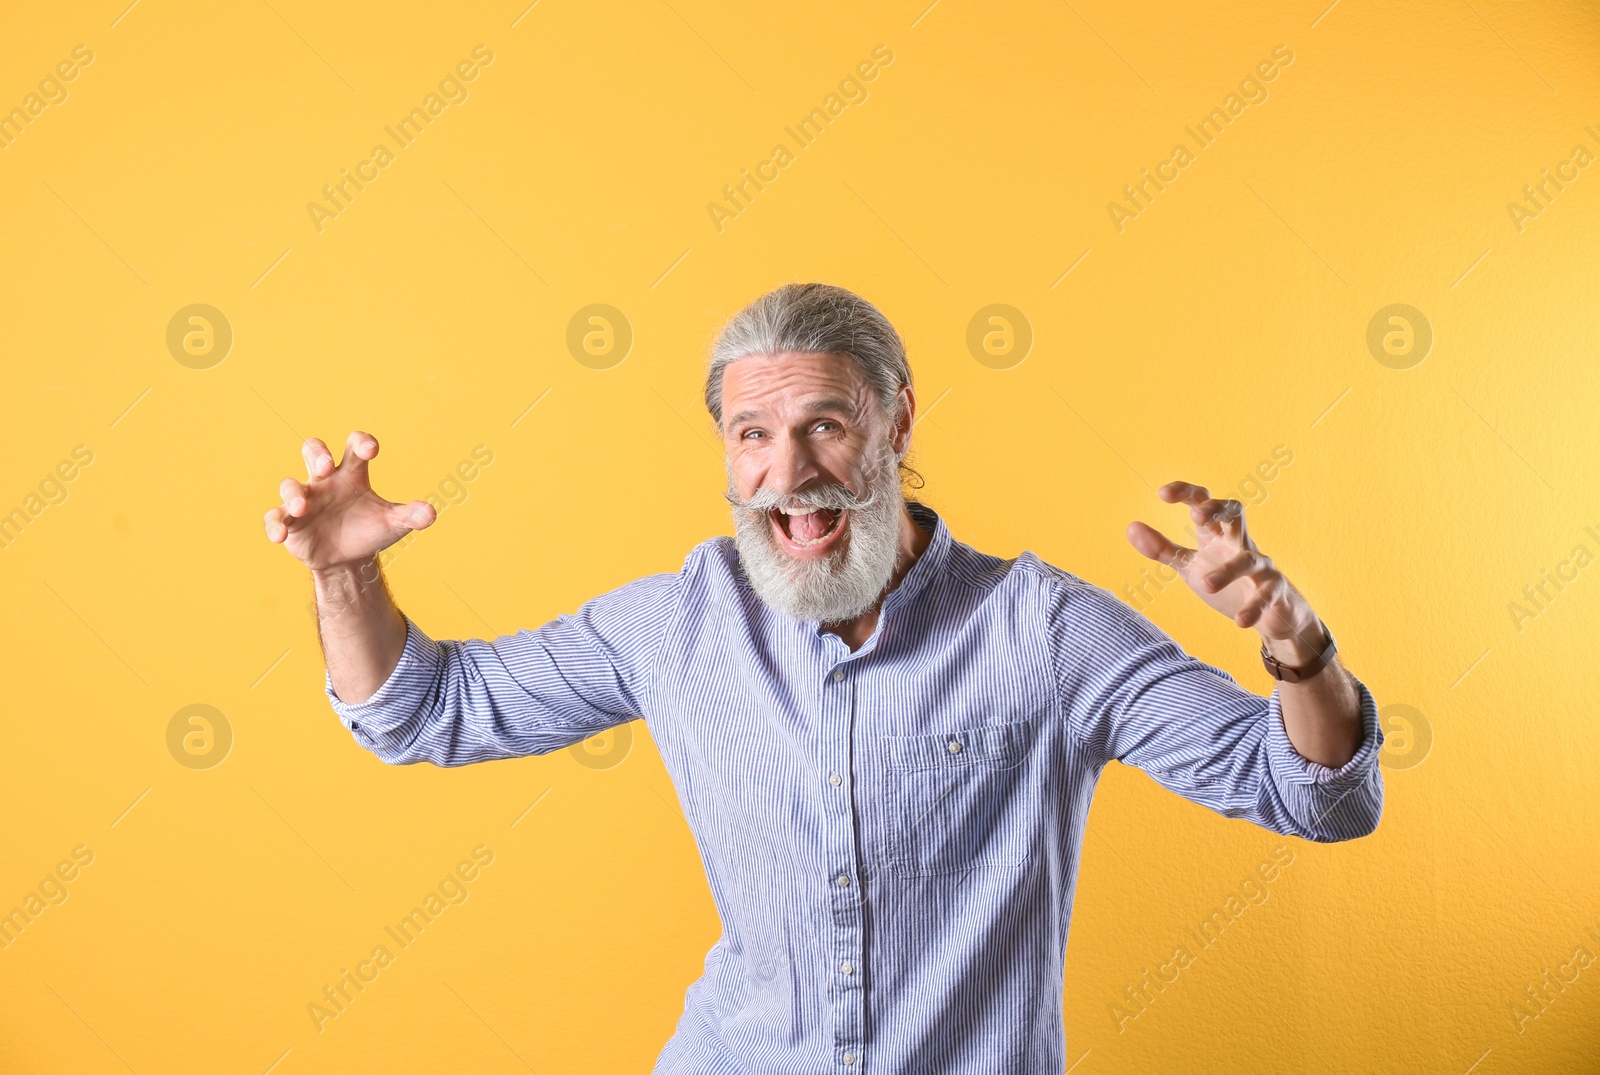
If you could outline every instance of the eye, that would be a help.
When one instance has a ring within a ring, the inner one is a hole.
[[[748,439],[753,435],[764,435],[763,431],[757,429],[745,430],[740,436],[740,440],[744,440]]]

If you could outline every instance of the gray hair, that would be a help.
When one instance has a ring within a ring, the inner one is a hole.
[[[705,403],[719,430],[722,422],[722,393],[724,369],[729,363],[753,354],[775,355],[786,352],[811,352],[850,355],[856,361],[873,389],[882,408],[892,423],[901,416],[900,388],[912,386],[912,376],[901,337],[882,313],[871,303],[847,289],[822,283],[787,284],[754,300],[726,323],[713,346],[705,387]],[[917,474],[902,462],[902,472]]]

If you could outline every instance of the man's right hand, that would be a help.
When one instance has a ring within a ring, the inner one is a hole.
[[[266,512],[264,519],[266,534],[273,543],[281,543],[314,573],[362,565],[411,530],[424,528],[436,520],[436,509],[424,499],[403,504],[391,502],[375,494],[369,482],[368,463],[380,450],[375,437],[358,430],[348,435],[342,461],[335,467],[330,451],[319,437],[307,439],[301,448],[310,480],[304,483],[288,477],[279,486],[282,504]]]

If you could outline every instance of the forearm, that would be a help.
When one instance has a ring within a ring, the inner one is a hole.
[[[341,700],[358,704],[370,698],[393,672],[404,650],[406,637],[405,621],[389,592],[377,556],[361,563],[312,572],[318,612],[319,639],[333,688]]]
[[[1327,666],[1308,678],[1297,682],[1280,681],[1277,685],[1285,730],[1296,752],[1308,760],[1335,770],[1348,762],[1359,749],[1363,734],[1356,686],[1335,655]],[[1269,653],[1290,666],[1300,667],[1314,659],[1317,652],[1298,643],[1290,644],[1275,640],[1266,640]]]

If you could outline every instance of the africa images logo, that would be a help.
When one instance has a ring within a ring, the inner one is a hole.
[[[324,203],[308,202],[307,207],[312,225],[319,234],[324,231],[326,221],[334,219],[353,206],[356,195],[366,190],[366,185],[374,182],[398,159],[395,153],[412,146],[426,129],[451,106],[461,106],[470,98],[470,92],[465,84],[476,80],[483,69],[493,63],[496,55],[486,46],[481,44],[473,49],[470,60],[461,60],[424,98],[422,104],[414,108],[395,124],[383,128],[395,145],[393,150],[381,143],[374,146],[368,157],[356,161],[353,176],[350,169],[340,168],[342,179],[323,186]]]
[[[861,61],[837,84],[836,91],[828,93],[821,104],[792,124],[784,126],[784,132],[794,144],[793,150],[780,142],[774,146],[767,157],[758,161],[752,168],[741,168],[741,178],[722,187],[723,203],[708,202],[706,207],[712,224],[719,234],[723,232],[727,222],[738,217],[753,205],[756,195],[779,178],[783,171],[798,159],[796,154],[812,145],[828,127],[850,107],[864,104],[871,94],[866,85],[875,80],[885,68],[893,63],[895,55],[887,45],[879,44],[867,59]]]
[[[1273,51],[1270,59],[1261,61],[1237,84],[1237,91],[1228,93],[1221,104],[1184,129],[1194,144],[1192,149],[1184,143],[1176,143],[1168,157],[1158,160],[1152,168],[1140,169],[1143,178],[1123,186],[1124,202],[1107,202],[1107,210],[1112,225],[1120,235],[1130,221],[1137,218],[1154,204],[1155,196],[1177,180],[1198,158],[1198,154],[1208,148],[1252,106],[1264,106],[1270,95],[1265,83],[1277,80],[1282,70],[1294,62],[1296,56],[1287,46],[1279,44]]]

